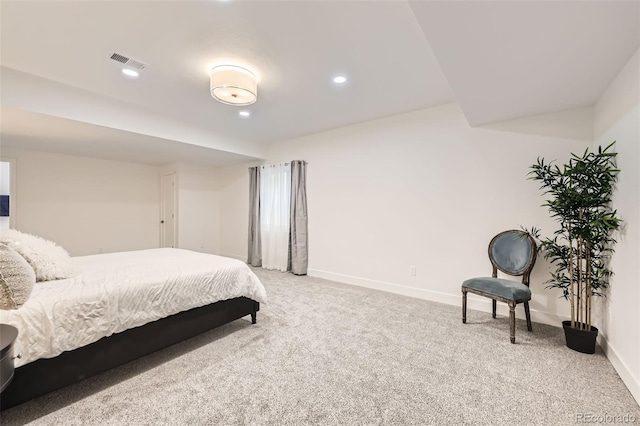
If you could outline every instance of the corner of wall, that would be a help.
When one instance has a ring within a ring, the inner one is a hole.
[[[614,79],[595,105],[594,110],[594,120],[593,135],[594,141],[601,137],[603,133],[612,127],[623,117],[638,104],[638,98],[640,94],[640,82],[638,78],[640,74],[640,49],[638,49]]]
[[[536,135],[547,137],[556,137],[567,139],[589,142],[593,141],[594,113],[594,106],[585,107],[526,117],[493,123],[487,124],[480,127],[485,129],[504,132]]]
[[[618,232],[616,250],[612,259],[612,264],[615,274],[612,278],[606,302],[595,312],[599,322],[600,334],[598,340],[608,358],[636,400],[640,403],[640,318],[636,307],[640,304],[640,291],[637,286],[637,281],[640,270],[637,260],[640,253],[640,180],[640,131],[638,124],[640,117],[640,49],[638,49],[611,83],[594,107],[594,137],[592,146],[607,145],[615,140],[618,164],[621,171],[613,202],[620,215],[626,222],[626,226]]]

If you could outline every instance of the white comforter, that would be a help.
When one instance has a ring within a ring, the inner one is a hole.
[[[0,311],[0,323],[11,324],[18,328],[19,334],[14,349],[14,354],[21,354],[23,358],[14,360],[17,367],[42,358],[54,357],[63,352],[87,345],[107,336],[183,311],[215,302],[242,296],[264,303],[267,297],[263,285],[252,271],[243,262],[233,259],[183,250],[167,248],[77,257],[72,259],[79,272],[74,278],[37,283],[28,301],[20,309],[9,311]]]

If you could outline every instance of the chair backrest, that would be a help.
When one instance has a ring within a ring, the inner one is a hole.
[[[535,263],[537,255],[537,249],[536,244],[532,237],[523,231],[515,230],[508,230],[496,235],[490,242],[488,250],[489,257],[493,266],[493,277],[497,277],[497,269],[511,276],[523,276],[522,280],[523,284],[529,285],[529,277]]]

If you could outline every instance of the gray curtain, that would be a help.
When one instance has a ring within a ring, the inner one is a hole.
[[[258,267],[262,266],[262,253],[261,242],[260,219],[260,167],[249,167],[250,183],[249,193],[250,197],[249,204],[248,248],[247,264]]]
[[[306,164],[304,161],[296,160],[291,162],[291,186],[290,221],[289,260],[289,266],[288,270],[297,275],[306,275],[308,264],[308,246],[307,223],[306,173]]]

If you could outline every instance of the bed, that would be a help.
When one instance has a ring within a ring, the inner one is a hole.
[[[0,323],[12,325],[20,331],[14,346],[14,354],[21,354],[15,361],[15,374],[12,382],[1,395],[1,408],[5,409],[199,334],[250,314],[254,324],[260,304],[266,301],[266,292],[261,282],[243,262],[234,259],[177,249],[164,248],[78,257],[73,258],[73,266],[78,270],[74,278],[37,283],[27,302],[20,309],[0,312]]]

